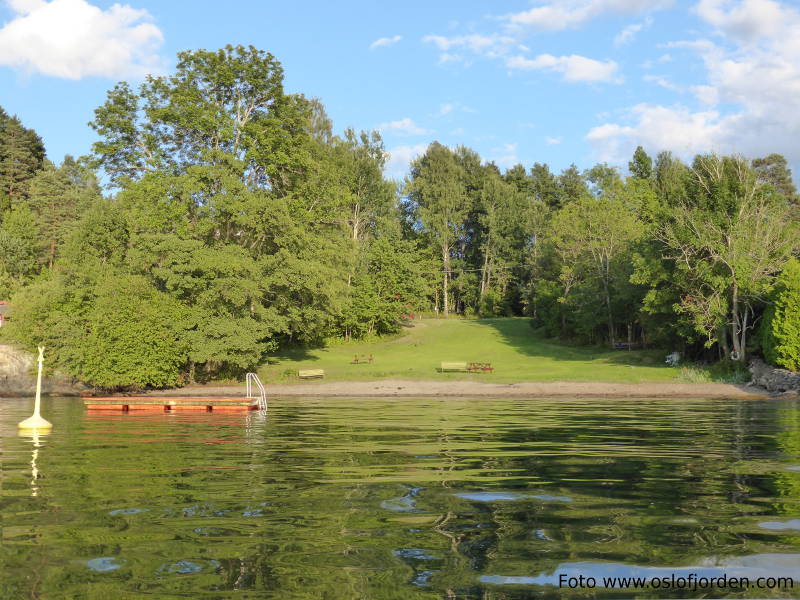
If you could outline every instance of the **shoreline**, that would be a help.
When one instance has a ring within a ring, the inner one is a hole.
[[[459,381],[425,381],[389,379],[373,381],[345,381],[265,385],[268,398],[285,397],[437,397],[488,398],[520,397],[625,398],[766,399],[779,397],[758,386],[715,383],[656,383],[558,382],[525,382],[508,384]],[[114,396],[197,397],[232,396],[244,395],[245,389],[243,385],[199,385],[163,390],[157,390],[134,394],[114,394]]]

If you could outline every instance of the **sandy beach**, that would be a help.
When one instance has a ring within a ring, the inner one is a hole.
[[[419,381],[391,379],[375,381],[323,382],[288,384],[269,384],[265,386],[269,397],[502,397],[643,398],[748,398],[753,399],[775,397],[766,390],[755,386],[714,383],[693,384],[689,383],[610,383],[588,382],[526,382],[509,384],[460,381]],[[234,396],[244,393],[244,386],[201,385],[169,390],[153,391],[142,395],[179,397],[218,396]]]

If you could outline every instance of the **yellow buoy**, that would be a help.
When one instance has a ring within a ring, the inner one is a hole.
[[[24,430],[47,430],[52,429],[52,424],[40,415],[41,391],[41,387],[43,364],[43,358],[45,347],[39,345],[38,371],[34,411],[33,415],[18,424],[19,429]]]

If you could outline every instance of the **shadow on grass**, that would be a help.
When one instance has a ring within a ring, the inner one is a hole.
[[[272,365],[286,361],[316,361],[320,358],[309,353],[322,346],[295,346],[280,349],[276,352],[270,354],[266,360],[265,365]]]
[[[475,323],[491,327],[499,333],[504,343],[522,354],[533,357],[544,357],[559,361],[589,361],[601,359],[610,364],[628,366],[668,367],[664,364],[665,351],[659,349],[637,350],[613,350],[609,348],[597,346],[581,346],[573,345],[550,338],[546,338],[535,332],[530,326],[530,318],[514,318],[478,319]]]

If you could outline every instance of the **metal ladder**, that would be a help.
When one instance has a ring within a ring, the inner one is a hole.
[[[247,398],[258,399],[259,410],[266,411],[267,409],[267,401],[265,389],[256,373],[250,373],[246,374],[246,392]]]

